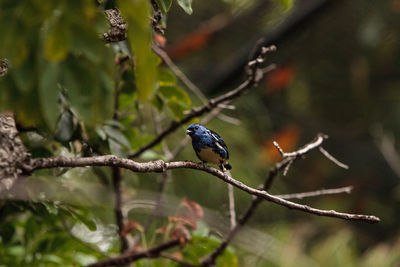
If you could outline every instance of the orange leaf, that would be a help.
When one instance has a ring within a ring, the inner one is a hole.
[[[194,31],[185,36],[174,45],[167,48],[167,54],[173,59],[178,59],[186,57],[189,54],[193,52],[201,49],[208,43],[210,39],[213,34],[219,31],[226,26],[230,22],[230,18],[224,15],[218,15],[203,23]]]
[[[300,136],[301,130],[299,126],[293,124],[289,124],[284,128],[279,131],[273,138],[265,142],[264,142],[262,150],[263,155],[268,161],[272,160],[273,161],[279,160],[281,156],[277,148],[273,145],[273,141],[277,141],[284,152],[292,152],[295,148],[298,142]]]
[[[282,66],[281,66],[270,73],[267,77],[266,82],[267,88],[267,92],[270,92],[279,91],[283,89],[288,87],[292,81],[295,73],[294,66],[291,64],[287,64]]]
[[[163,48],[165,47],[167,41],[165,37],[162,35],[156,32],[155,32],[153,36],[155,44],[160,47]]]
[[[172,239],[179,240],[181,245],[185,244],[187,242],[191,239],[191,235],[188,229],[181,223],[177,223],[174,228],[170,236]]]
[[[126,224],[125,223],[121,232],[121,236],[125,236],[130,233],[134,231],[142,228],[142,226],[137,222],[129,220]]]
[[[174,252],[171,256],[176,259],[181,260],[183,259],[182,253],[178,252]]]
[[[202,207],[197,203],[193,201],[188,200],[185,196],[182,201],[182,203],[192,214],[196,216],[197,219],[201,219],[203,217],[204,213]]]

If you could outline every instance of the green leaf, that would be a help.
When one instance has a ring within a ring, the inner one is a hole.
[[[161,111],[164,105],[164,102],[162,98],[157,94],[156,94],[153,99],[152,101],[152,105],[156,107],[159,112]]]
[[[20,257],[18,256],[23,256],[25,253],[25,248],[22,246],[12,246],[7,249],[7,253],[13,256]]]
[[[175,74],[174,76],[173,72],[165,68],[160,68],[158,72],[158,81],[160,86],[172,86],[176,85],[177,80]]]
[[[90,264],[96,262],[97,258],[92,255],[85,254],[80,252],[76,252],[75,254],[74,252],[73,258],[76,262],[82,266],[85,266]]]
[[[47,34],[46,32],[45,37],[44,46],[45,56],[48,60],[57,62],[65,59],[68,53],[68,48],[70,33],[69,29],[66,22],[60,17],[55,18],[53,17],[48,21],[49,25],[47,25],[48,29]]]
[[[100,127],[96,127],[95,130],[98,135],[103,141],[106,140],[107,136],[103,129]]]
[[[43,257],[41,259],[43,262],[52,263],[60,265],[64,264],[63,263],[62,259],[58,256],[53,254],[46,254],[48,255],[43,255]]]
[[[59,121],[58,121],[55,135],[55,139],[62,142],[66,142],[70,140],[71,140],[72,137],[75,130],[75,127],[73,119],[74,119],[72,112],[69,110],[64,110],[61,115]]]
[[[129,149],[131,148],[129,140],[126,137],[120,130],[107,125],[103,127],[103,129],[107,135],[109,137],[113,139],[117,142],[122,145],[127,149]]]
[[[167,13],[172,5],[172,0],[156,0],[156,2],[159,7],[164,14]]]
[[[15,226],[10,222],[4,222],[0,224],[0,231],[1,241],[3,245],[4,245],[10,242],[12,239],[15,233]]]
[[[177,119],[182,118],[184,115],[184,111],[190,109],[191,103],[190,97],[188,95],[183,89],[173,86],[164,86],[159,88],[160,93],[166,101],[169,108]]]
[[[193,235],[190,244],[184,247],[182,254],[184,259],[197,264],[199,259],[210,253],[216,248],[217,248],[221,241],[214,239],[216,238],[199,236]],[[216,265],[218,267],[233,267],[238,266],[238,262],[237,258],[233,252],[229,247],[224,252],[217,260]]]
[[[191,15],[193,13],[192,6],[192,0],[177,0],[178,3],[187,14]]]
[[[159,90],[163,97],[165,97],[169,101],[173,101],[183,104],[181,105],[186,105],[188,108],[191,104],[191,101],[189,96],[186,91],[178,87],[172,86],[163,86],[159,88]]]
[[[39,92],[40,108],[41,108],[47,123],[50,128],[53,128],[57,121],[58,117],[58,101],[59,91],[57,88],[57,84],[59,80],[60,68],[59,64],[55,63],[47,63],[44,67],[40,77],[39,88]]]
[[[74,211],[70,210],[71,213],[91,231],[96,231],[97,227],[95,221],[87,217],[87,215],[81,215],[78,211]]]
[[[152,43],[151,30],[149,21],[150,13],[150,8],[149,1],[135,0],[127,0],[119,2],[119,7],[129,26],[128,29],[128,38],[130,41],[131,49],[134,53],[135,64],[135,72],[136,86],[139,100],[144,101],[151,101],[153,95],[156,78],[156,68],[159,61],[158,57],[151,51]]]
[[[125,157],[126,155],[126,154],[121,144],[117,142],[113,139],[109,138],[108,141],[109,147],[111,154],[116,155],[121,157]]]
[[[291,9],[293,6],[294,1],[292,0],[279,0],[279,1],[281,4],[285,9]]]

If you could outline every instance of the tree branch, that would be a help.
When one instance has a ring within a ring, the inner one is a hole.
[[[115,9],[109,9],[104,11],[105,14],[110,25],[110,30],[108,33],[104,33],[103,35],[103,39],[107,42],[119,42],[125,40],[126,38],[127,25],[118,9],[114,8]]]
[[[345,193],[350,194],[353,189],[353,186],[348,186],[344,187],[331,189],[325,189],[307,192],[305,192],[289,194],[275,195],[283,199],[301,199],[311,197],[326,195],[338,194]]]
[[[122,253],[126,251],[129,247],[129,243],[126,237],[122,232],[124,227],[124,219],[122,211],[122,196],[121,175],[121,170],[117,167],[113,167],[112,170],[112,178],[115,198],[114,211],[117,225],[118,229],[118,233],[120,240],[120,252]]]
[[[291,209],[294,209],[321,216],[334,217],[349,220],[359,220],[374,223],[381,221],[376,216],[354,214],[342,213],[331,210],[320,210],[308,206],[295,203],[272,195],[265,191],[252,188],[228,176],[220,170],[189,161],[165,162],[161,160],[140,163],[135,161],[111,155],[105,156],[84,157],[68,158],[62,157],[31,159],[31,167],[25,166],[26,171],[31,171],[46,168],[69,167],[103,166],[110,166],[124,168],[136,172],[164,172],[170,169],[178,169],[185,168],[198,170],[207,172],[220,179],[250,194]]]
[[[0,195],[4,192],[6,192],[11,189],[20,177],[24,175],[24,166],[22,165],[29,163],[30,159],[30,155],[19,137],[14,118],[11,113],[4,113],[0,115]]]
[[[144,251],[129,253],[131,254],[122,255],[112,258],[104,260],[91,264],[87,265],[87,267],[102,267],[127,264],[144,258],[154,258],[159,256],[161,252],[171,248],[179,245],[181,241],[177,240],[171,240],[169,241],[161,244],[157,246]]]
[[[164,28],[158,23],[161,21],[162,17],[162,13],[158,5],[155,0],[151,0],[151,3],[154,10],[154,14],[151,20],[151,23],[154,30],[161,34],[164,34]]]
[[[8,60],[6,59],[0,59],[0,77],[5,76],[7,74],[8,70]]]
[[[231,229],[233,229],[236,225],[236,218],[235,203],[233,186],[231,184],[227,184],[228,188],[228,195],[229,207],[230,225]]]

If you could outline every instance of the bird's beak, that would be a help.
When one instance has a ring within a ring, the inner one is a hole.
[[[190,136],[191,135],[193,134],[193,131],[191,130],[186,130],[186,134]]]

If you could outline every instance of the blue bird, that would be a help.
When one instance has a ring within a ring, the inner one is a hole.
[[[230,170],[232,168],[227,161],[229,159],[229,155],[227,147],[224,142],[222,138],[216,133],[199,124],[192,124],[187,128],[186,133],[192,138],[192,145],[195,152],[198,157],[203,163],[204,166],[206,162],[218,165],[222,171]]]

